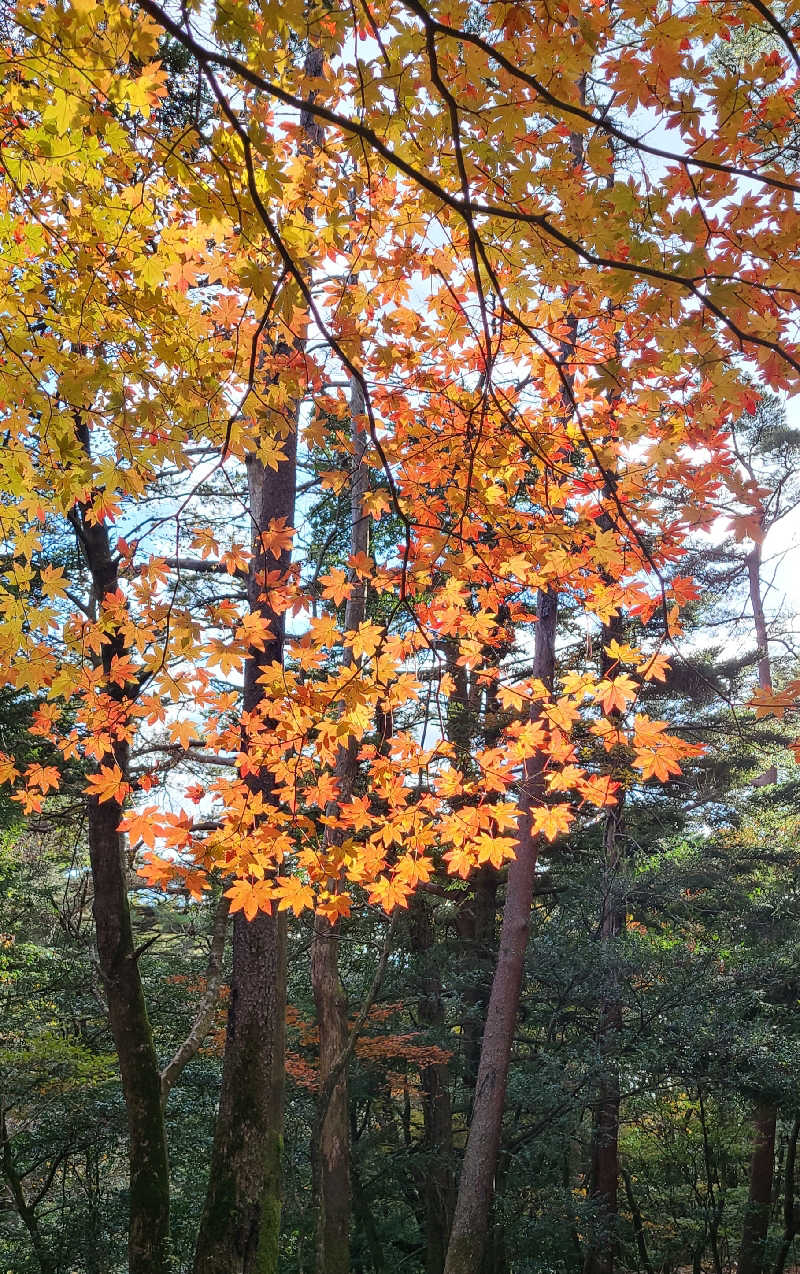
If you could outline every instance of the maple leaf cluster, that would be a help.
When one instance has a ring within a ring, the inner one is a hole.
[[[0,773],[27,814],[58,798],[63,772],[89,802],[114,808],[153,889],[179,881],[195,895],[222,875],[234,911],[315,909],[336,921],[359,895],[391,912],[442,868],[462,878],[485,862],[499,869],[515,855],[525,777],[535,763],[543,791],[525,814],[535,835],[552,842],[637,781],[671,781],[698,749],[641,710],[643,688],[665,677],[695,585],[677,572],[691,534],[712,525],[728,494],[755,507],[759,493],[739,490],[728,430],[753,393],[742,350],[769,386],[791,389],[800,365],[793,335],[798,250],[793,176],[780,166],[798,100],[789,57],[753,55],[732,78],[712,57],[721,26],[750,28],[757,16],[730,4],[632,12],[641,32],[634,49],[617,42],[611,8],[485,5],[486,35],[476,35],[462,0],[428,10],[387,0],[373,8],[377,51],[354,53],[349,8],[284,5],[277,29],[215,17],[209,39],[236,86],[234,111],[221,102],[205,137],[161,118],[168,89],[157,45],[170,20],[149,0],[139,10],[83,4],[25,7],[26,40],[8,54],[0,108],[4,115],[0,287],[6,353],[0,361],[3,590],[0,599],[0,678],[39,699],[30,730],[53,756],[22,771],[4,754]],[[637,644],[609,643],[602,659],[562,660],[552,687],[527,669],[545,594],[596,637],[617,623]],[[339,502],[359,475],[354,524],[370,524],[369,550],[350,551],[332,531],[316,558],[305,556],[312,498]],[[297,486],[297,462],[312,475],[293,520],[253,505],[247,474]],[[310,99],[286,49],[310,35],[324,51],[326,73]],[[478,716],[492,705],[497,727],[464,743],[455,725],[467,688]],[[676,150],[657,149],[636,131],[642,111],[664,125]],[[287,107],[324,114],[325,137],[313,147]],[[78,557],[75,569],[54,561],[58,536],[71,535]],[[797,687],[756,701],[758,713],[786,706]],[[604,88],[585,98],[587,75],[601,65]],[[631,169],[614,166],[618,143],[631,147]],[[357,623],[346,618],[355,598],[367,599]],[[403,112],[388,108],[403,78]]]

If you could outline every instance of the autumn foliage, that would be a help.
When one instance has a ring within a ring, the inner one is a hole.
[[[0,686],[31,695],[35,761],[0,753],[0,778],[28,817],[75,802],[88,811],[100,956],[130,1116],[132,1181],[131,1270],[162,1270],[168,1262],[168,1170],[159,1073],[136,962],[118,834],[144,887],[199,897],[221,887],[235,919],[232,984],[259,1059],[252,1135],[236,1127],[238,1070],[251,1056],[229,1021],[214,1162],[196,1273],[218,1270],[213,1244],[225,1245],[213,1196],[235,1156],[280,1135],[282,913],[314,912],[332,926],[362,900],[392,915],[433,880],[508,868],[508,907],[519,937],[498,1018],[498,1061],[487,1025],[482,1063],[506,1081],[538,846],[604,819],[612,855],[627,792],[635,785],[670,782],[700,747],[643,702],[681,660],[684,616],[699,592],[682,560],[698,534],[716,534],[733,501],[735,534],[758,543],[763,491],[744,477],[731,442],[733,423],[769,391],[793,393],[800,367],[796,4],[776,15],[760,3],[643,4],[636,0],[517,4],[411,0],[182,6],[23,0],[0,33],[0,521]],[[314,942],[321,1062],[316,1147],[325,1159],[326,1102],[346,1113],[347,1011],[336,998],[335,948],[317,919]],[[798,685],[758,693],[759,714],[793,706]],[[479,1268],[478,1239],[463,1260],[457,1224],[447,1270]],[[486,728],[463,730],[466,685]],[[230,1168],[250,1189],[265,1156]],[[468,1147],[460,1207],[470,1219]],[[485,1230],[493,1169],[482,1184]],[[245,1206],[260,1215],[260,1181]]]
[[[344,8],[307,17],[285,5],[277,29],[251,28],[246,60],[228,68],[241,90],[247,127],[235,122],[212,58],[205,66],[219,109],[202,131],[164,125],[167,86],[155,10],[84,4],[23,7],[4,61],[3,220],[4,581],[1,658],[5,683],[41,696],[31,729],[64,759],[87,766],[86,794],[119,803],[145,878],[159,888],[178,876],[197,894],[214,870],[230,876],[233,910],[317,908],[332,919],[347,912],[353,887],[390,912],[443,860],[456,875],[513,856],[518,767],[534,752],[546,758],[547,800],[534,811],[535,829],[550,840],[567,830],[581,807],[610,805],[629,777],[668,780],[693,749],[637,707],[640,686],[664,675],[693,585],[673,572],[688,533],[713,524],[716,497],[732,470],[725,426],[754,393],[737,353],[759,364],[770,385],[791,386],[796,366],[791,337],[792,190],[773,139],[789,126],[792,65],[774,46],[731,69],[714,57],[720,32],[751,27],[757,12],[699,6],[681,15],[636,14],[647,35],[635,49],[617,40],[611,9],[547,12],[488,5],[483,30],[457,42],[463,14],[397,5],[371,12],[357,32]],[[365,513],[394,530],[360,561],[345,556],[311,579],[300,558],[279,570],[296,530],[277,518],[262,535],[264,597],[291,620],[285,660],[262,669],[263,708],[243,720],[236,690],[245,663],[270,637],[265,619],[222,588],[245,575],[251,554],[240,472],[249,455],[277,470],[300,401],[300,446],[324,492],[348,485],[348,401],[336,378],[364,385],[370,480]],[[638,644],[611,647],[606,674],[566,673],[551,696],[524,671],[538,588],[554,589],[587,632],[622,614],[635,624]],[[462,765],[440,726],[454,685],[443,648],[496,694],[507,718],[499,738]],[[119,572],[116,590],[84,602],[51,551],[54,537],[77,520],[107,529]],[[59,765],[17,767],[5,755],[1,775],[29,814],[59,789]],[[309,83],[284,51],[298,22],[325,53],[324,76]],[[179,793],[175,756],[197,748],[226,766]],[[343,743],[357,747],[362,779],[358,795],[337,803],[336,758]],[[123,773],[113,748],[159,738],[164,754],[136,777]],[[304,147],[287,103],[312,101],[327,131],[319,148]],[[627,138],[642,111],[664,120],[676,153]],[[620,123],[611,125],[579,85],[600,65]],[[401,113],[386,107],[379,89],[389,64],[408,67]],[[343,631],[342,607],[354,586],[369,590],[371,618]],[[189,558],[222,585],[198,602],[181,585]],[[213,481],[237,510],[222,532],[209,522],[206,492]],[[257,770],[274,776],[268,807],[246,779]],[[734,80],[755,88],[728,108]],[[635,161],[617,172],[614,155],[627,146]],[[392,30],[378,48],[373,23]]]

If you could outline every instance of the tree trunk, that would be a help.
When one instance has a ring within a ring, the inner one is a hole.
[[[751,1152],[749,1192],[737,1268],[739,1274],[761,1274],[764,1256],[764,1247],[768,1231],[774,1167],[775,1138],[778,1110],[777,1104],[766,1096],[756,1102],[754,1114],[753,1144]],[[748,557],[748,568],[750,599],[759,652],[758,671],[759,686],[770,691],[773,685],[766,624],[761,593],[761,547],[757,543]],[[771,785],[777,781],[777,768],[772,766],[754,781],[754,785],[760,787]]]
[[[619,1171],[618,1154],[620,1092],[618,1073],[614,1061],[609,1058],[607,1071],[597,1084],[593,1116],[590,1185],[589,1194],[596,1207],[596,1216],[593,1222],[596,1231],[589,1240],[584,1263],[584,1274],[613,1274],[617,1250],[618,1186]],[[621,1022],[619,1004],[610,1001],[602,1005],[600,1031],[601,1046],[619,1033]]]
[[[316,1227],[316,1274],[347,1274],[350,1267],[350,1237],[351,1203],[348,1094],[346,1067],[342,1069],[328,1100],[321,1128],[313,1175],[317,1222]],[[316,916],[314,924],[314,935],[311,957],[311,974],[319,1037],[320,1094],[328,1076],[347,1044],[347,999],[338,970],[339,927],[331,925],[325,916]]]
[[[445,1274],[480,1274],[487,1237],[497,1160],[499,1152],[507,1078],[521,989],[537,859],[537,843],[531,829],[530,809],[540,802],[543,792],[542,762],[537,756],[526,760],[520,794],[516,857],[509,867],[498,958],[490,995],[471,1120],[445,1266]],[[557,597],[552,591],[539,591],[539,618],[535,628],[534,676],[551,688],[554,674]]]
[[[606,946],[607,964],[609,968],[610,987],[601,1005],[597,1036],[601,1073],[594,1100],[589,1194],[596,1208],[596,1232],[589,1237],[584,1263],[584,1274],[613,1274],[617,1251],[620,1094],[619,1074],[615,1056],[616,1046],[622,1027],[622,1015],[613,952],[609,945],[623,932],[625,917],[617,897],[616,877],[620,859],[619,837],[623,801],[620,794],[620,803],[607,814],[604,837],[605,860],[603,908],[600,927],[600,939]]]
[[[250,922],[238,911],[233,921],[233,962],[220,1101],[216,1124],[209,1182],[195,1255],[194,1274],[277,1274],[280,1222],[286,992],[286,929],[284,916],[260,912]],[[245,664],[243,700],[245,720],[257,718],[265,698],[258,678],[265,667],[283,659],[284,615],[274,610],[262,582],[275,567],[284,575],[290,567],[290,551],[284,548],[277,562],[267,554],[262,538],[271,520],[284,518],[287,526],[293,522],[296,484],[296,419],[283,443],[286,459],[273,471],[251,456],[247,465],[250,513],[253,530],[253,554],[247,575],[250,608],[268,621],[272,635],[261,651],[252,650]],[[248,786],[268,804],[273,791],[271,774],[248,775]],[[245,753],[249,745],[245,736],[242,746]]]
[[[40,1269],[40,1274],[56,1274],[56,1263],[45,1245],[40,1229],[35,1204],[28,1203],[23,1187],[23,1180],[14,1164],[4,1109],[0,1099],[0,1175],[5,1181],[19,1218],[26,1230]]]
[[[470,896],[460,910],[457,929],[459,938],[465,945],[465,958],[468,964],[470,980],[464,990],[463,997],[468,1012],[462,1023],[463,1081],[467,1088],[474,1090],[477,1080],[484,1022],[490,990],[491,972],[495,955],[497,904],[499,873],[491,864],[484,864],[475,872]]]
[[[317,1214],[316,1274],[348,1274],[350,1263],[351,1187],[347,1068],[342,1066],[324,1112],[318,1148],[318,1162],[313,1165]],[[311,960],[311,975],[319,1038],[320,1095],[324,1092],[331,1071],[346,1046],[348,1036],[347,1001],[338,966],[341,923],[334,927],[323,915],[315,918]],[[368,472],[365,460],[367,437],[363,424],[365,405],[360,384],[353,380],[350,400],[353,459],[350,548],[352,556],[369,552],[369,518],[364,512],[363,501],[368,488]],[[339,750],[335,769],[339,802],[348,802],[353,793],[358,767],[356,742],[352,740]],[[345,611],[345,631],[356,631],[366,616],[366,582],[353,573]],[[339,833],[327,829],[326,843],[335,844]],[[335,817],[338,802],[332,802],[327,812]],[[353,663],[350,650],[345,651],[345,664]],[[328,887],[338,889],[339,881],[331,880]]]
[[[169,1177],[159,1069],[146,1007],[131,924],[123,840],[117,829],[124,813],[119,801],[87,798],[88,839],[93,885],[93,908],[99,965],[107,1000],[110,1026],[118,1056],[129,1131],[129,1274],[166,1274],[169,1267]],[[117,559],[113,556],[105,524],[87,519],[85,506],[74,509],[71,519],[78,543],[91,575],[94,601],[99,609],[118,589]],[[132,689],[110,679],[113,658],[123,659],[128,652],[121,633],[112,630],[100,656],[108,679],[104,692],[120,705],[120,718],[126,717],[126,700]],[[129,744],[117,739],[101,764],[118,766],[124,779],[129,771]],[[78,421],[75,430],[86,454],[90,454],[88,429]]]
[[[800,1136],[800,1115],[794,1119],[787,1146],[784,1174],[784,1203],[783,1212],[784,1228],[780,1246],[776,1259],[773,1274],[783,1274],[787,1258],[797,1231],[797,1220],[795,1204],[795,1183],[797,1144]]]
[[[595,1207],[595,1217],[584,1256],[584,1274],[613,1274],[618,1246],[618,1214],[620,1087],[616,1053],[622,1026],[622,1013],[614,944],[625,928],[625,909],[619,898],[618,877],[622,854],[621,834],[624,793],[620,788],[617,804],[609,808],[605,818],[603,841],[603,880],[599,935],[604,951],[608,982],[600,1007],[597,1033],[598,1053],[601,1070],[594,1097],[589,1195]],[[616,661],[606,652],[613,641],[622,642],[624,637],[623,618],[618,614],[603,626],[600,668],[603,677],[612,677],[617,670]],[[605,514],[598,520],[603,530],[611,530],[612,520]],[[611,721],[618,724],[622,715],[618,708],[608,714]],[[618,753],[613,749],[609,757],[611,776]],[[615,484],[610,474],[606,480],[608,490]],[[625,758],[623,750],[618,760],[624,768]],[[614,581],[607,575],[607,584]]]
[[[754,1114],[754,1139],[751,1154],[749,1192],[737,1268],[738,1274],[761,1274],[764,1260],[764,1250],[768,1229],[772,1190],[777,1112],[777,1106],[772,1100],[766,1099],[756,1102]]]
[[[653,1269],[649,1257],[646,1244],[643,1220],[638,1203],[633,1192],[632,1180],[629,1173],[623,1169],[621,1173],[625,1187],[626,1195],[631,1214],[638,1255],[638,1269],[646,1274],[653,1274]]]
[[[447,1063],[437,1061],[421,1066],[420,1073],[424,1137],[424,1155],[421,1173],[420,1193],[424,1202],[425,1262],[426,1274],[442,1274],[445,1260],[455,1195],[455,1184],[452,1167],[453,1149],[452,1111],[450,1094],[449,1069]],[[435,938],[431,908],[424,894],[418,893],[411,903],[411,938],[422,967],[418,1013],[421,1022],[428,1028],[442,1029],[444,1025],[441,976],[432,956]]]
[[[758,681],[760,689],[773,690],[773,683],[768,642],[768,635],[761,591],[761,547],[757,543],[747,558],[750,600],[759,655],[758,664]],[[775,766],[771,766],[753,782],[758,787],[773,785],[777,782],[777,770]]]
[[[477,1080],[482,1037],[496,952],[496,930],[498,871],[489,864],[484,864],[474,874],[461,898],[455,923],[459,940],[463,944],[465,981],[462,998],[466,1011],[461,1021],[460,1038],[463,1062],[463,1083],[467,1089],[474,1090]],[[448,742],[453,745],[455,765],[466,775],[473,774],[472,751],[477,733],[480,729],[480,696],[482,688],[479,679],[471,675],[459,660],[460,646],[455,638],[445,640],[446,667],[454,688],[448,698],[445,723]],[[487,689],[487,702],[484,717],[485,746],[490,747],[496,744],[501,732],[495,725],[489,726],[492,710],[497,721],[498,706],[491,689]],[[459,795],[451,798],[450,807],[455,811],[470,802],[468,797]],[[484,653],[487,661],[493,658],[499,663],[498,653],[487,648]]]
[[[88,816],[89,851],[94,885],[94,913],[99,963],[107,1000],[110,1024],[119,1060],[128,1121],[130,1177],[129,1274],[165,1274],[170,1265],[168,1250],[169,1214],[169,1177],[165,1132],[161,1102],[161,1080],[133,940],[122,846],[117,828],[122,817],[122,807],[115,801],[100,802],[90,797]]]

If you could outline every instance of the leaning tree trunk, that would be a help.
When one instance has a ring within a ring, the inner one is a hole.
[[[259,912],[250,922],[241,911],[234,916],[232,975],[221,1088],[208,1187],[195,1256],[194,1274],[276,1274],[281,1206],[281,1152],[282,1148],[286,987],[286,922],[281,914]],[[247,471],[250,515],[253,528],[253,552],[248,571],[248,594],[251,611],[266,619],[272,634],[262,650],[252,650],[245,664],[243,706],[246,719],[257,717],[264,700],[264,689],[258,679],[264,668],[283,659],[284,615],[273,608],[263,581],[277,567],[283,576],[290,567],[290,551],[284,548],[277,562],[268,554],[263,538],[272,519],[285,519],[285,526],[293,523],[296,482],[296,421],[282,444],[286,457],[274,472],[254,457],[248,457]],[[274,785],[270,774],[249,775],[248,787],[268,805]]]
[[[778,1105],[774,1100],[765,1095],[756,1102],[753,1117],[753,1139],[750,1162],[749,1190],[737,1267],[738,1274],[762,1274],[772,1195]],[[759,652],[758,671],[759,687],[770,691],[773,684],[766,623],[761,592],[761,546],[757,544],[748,557],[749,591]],[[755,786],[769,786],[777,781],[777,769],[772,765],[755,780]]]
[[[520,794],[516,857],[509,866],[497,964],[493,979],[484,1031],[469,1134],[461,1173],[444,1274],[479,1274],[486,1245],[496,1166],[499,1152],[508,1070],[521,991],[525,953],[528,939],[538,847],[532,829],[530,811],[544,796],[543,768],[539,757],[526,760]],[[551,688],[554,674],[557,597],[552,591],[539,591],[533,675]]]
[[[316,1213],[316,1274],[348,1274],[350,1267],[351,1186],[347,1067],[341,1067],[324,1111],[319,1112],[322,1121],[313,1170]],[[338,966],[340,930],[321,915],[315,919],[311,959],[311,975],[319,1037],[320,1095],[326,1092],[331,1072],[346,1047],[348,1036],[347,1001]],[[351,436],[353,455],[350,550],[352,555],[366,555],[369,548],[369,520],[364,510],[364,500],[368,487],[368,471],[365,461],[367,437],[364,427],[365,404],[361,387],[354,379],[351,388]],[[339,796],[326,813],[336,815],[338,802],[349,802],[353,792],[358,768],[356,741],[339,749],[335,771]],[[345,631],[356,631],[366,616],[366,582],[354,573],[345,610]],[[335,843],[338,833],[329,829],[326,838],[328,844]],[[345,651],[345,664],[353,664],[352,653]],[[329,887],[337,889],[340,882],[332,880]]]
[[[129,1193],[128,1274],[167,1274],[169,1267],[169,1176],[159,1067],[148,1017],[131,923],[123,839],[117,829],[124,813],[117,799],[101,800],[93,795],[87,801],[88,838],[93,887],[93,905],[99,966],[107,1002],[110,1026],[118,1057],[128,1125]],[[91,575],[93,596],[100,614],[106,598],[116,597],[119,587],[117,563],[105,524],[86,517],[88,506],[78,505],[70,516],[79,547]],[[100,657],[106,678],[105,694],[119,705],[120,727],[125,724],[127,699],[134,688],[112,679],[112,660],[124,660],[128,652],[122,633],[117,629],[108,633]],[[129,772],[129,745],[122,739],[117,739],[100,763],[107,767],[117,766],[124,780]],[[75,431],[88,458],[90,451],[88,429],[79,421]]]

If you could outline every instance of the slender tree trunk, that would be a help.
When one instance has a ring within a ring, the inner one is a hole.
[[[281,1213],[286,995],[286,920],[283,914],[258,913],[251,923],[238,911],[234,917],[232,978],[221,1091],[207,1195],[196,1248],[194,1274],[278,1274]],[[273,635],[261,651],[253,649],[245,664],[243,696],[245,719],[258,717],[264,703],[264,688],[258,681],[264,667],[284,660],[285,613],[272,608],[265,582],[271,571],[288,572],[292,553],[284,548],[276,562],[262,538],[274,518],[292,526],[296,499],[299,401],[292,412],[286,412],[284,458],[273,472],[253,456],[248,456],[247,472],[253,551],[248,571],[249,608],[267,620]],[[310,157],[322,140],[322,129],[305,107],[299,115],[305,138],[300,150]],[[270,775],[249,775],[248,785],[268,806],[274,784]],[[310,47],[305,58],[305,73],[313,79],[323,74],[323,50]]]
[[[756,1101],[753,1122],[753,1140],[750,1163],[749,1193],[737,1266],[738,1274],[761,1274],[764,1257],[764,1248],[768,1232],[774,1168],[775,1146],[778,1106],[773,1100],[765,1096]],[[766,624],[761,593],[761,546],[757,544],[748,556],[748,568],[750,599],[759,651],[758,672],[759,687],[771,691],[773,685]],[[754,782],[760,787],[774,784],[777,780],[777,769],[772,765]]]
[[[527,760],[520,794],[516,857],[509,867],[498,958],[490,995],[471,1120],[445,1266],[445,1274],[480,1274],[487,1237],[501,1133],[507,1078],[521,989],[537,858],[537,843],[531,828],[530,810],[543,796],[542,764],[538,756]],[[557,599],[553,591],[539,592],[539,619],[535,629],[534,676],[551,687],[554,675]]]
[[[447,1063],[435,1061],[420,1068],[424,1138],[420,1193],[424,1202],[425,1264],[426,1274],[442,1274],[445,1260],[455,1195],[455,1182],[453,1172],[453,1134],[449,1068]],[[421,963],[421,982],[418,1012],[421,1023],[430,1029],[443,1029],[444,1023],[441,977],[433,955],[435,938],[431,908],[424,894],[418,893],[411,902],[411,936],[413,948]]]
[[[653,1269],[649,1257],[646,1244],[643,1221],[640,1209],[633,1191],[632,1181],[629,1173],[623,1169],[621,1173],[625,1188],[629,1208],[630,1208],[639,1261],[638,1269],[646,1274],[653,1274]]]
[[[477,1081],[484,1021],[490,991],[491,971],[495,955],[497,904],[499,872],[488,863],[476,870],[468,902],[461,908],[458,923],[458,934],[466,949],[465,953],[470,979],[462,994],[468,1011],[462,1025],[462,1041],[464,1072],[463,1081],[466,1087],[474,1090]]]
[[[18,1216],[26,1230],[40,1270],[40,1274],[56,1274],[56,1262],[49,1252],[42,1236],[35,1205],[28,1202],[23,1186],[23,1180],[14,1164],[4,1109],[0,1100],[0,1177],[4,1179]]]
[[[314,1171],[316,1215],[316,1274],[347,1274],[350,1267],[351,1194],[347,1069],[343,1069],[328,1099],[322,1126]],[[347,999],[338,968],[340,930],[322,915],[315,918],[311,963],[311,974],[319,1037],[320,1091],[347,1042]]]
[[[753,613],[755,633],[759,652],[758,667],[758,681],[760,689],[773,690],[773,683],[766,622],[761,591],[761,547],[757,543],[747,558],[750,602]],[[753,782],[755,787],[767,786],[777,783],[777,770],[775,766],[771,766]]]
[[[784,1229],[774,1268],[773,1274],[782,1274],[797,1231],[797,1218],[795,1202],[795,1184],[797,1145],[800,1134],[800,1116],[795,1116],[788,1142],[784,1172],[784,1200],[783,1213]]]
[[[123,840],[117,830],[123,814],[120,802],[87,798],[88,839],[93,885],[93,908],[99,965],[107,1000],[110,1026],[118,1056],[129,1132],[129,1274],[167,1274],[169,1266],[169,1177],[159,1069],[140,976],[131,923]],[[116,595],[120,581],[105,524],[86,519],[86,507],[75,508],[71,519],[78,543],[91,575],[94,601],[101,611],[106,597]],[[132,688],[120,686],[110,678],[113,658],[123,659],[128,651],[119,630],[111,632],[100,656],[108,681],[104,692],[119,704],[121,726],[127,714],[126,699]],[[105,766],[117,765],[124,779],[129,771],[129,744],[118,739],[103,759]],[[88,457],[90,453],[88,429],[78,421],[75,430]]]
[[[286,991],[286,929],[284,916],[259,912],[251,922],[240,911],[234,916],[232,976],[219,1109],[216,1124],[209,1182],[195,1256],[194,1274],[277,1274],[280,1223]],[[273,608],[263,584],[268,572],[277,568],[283,574],[290,568],[290,550],[284,550],[277,562],[267,553],[262,537],[273,518],[293,522],[296,484],[296,420],[290,423],[283,446],[286,457],[274,472],[252,456],[246,465],[254,546],[247,579],[250,608],[268,621],[272,636],[261,651],[253,650],[245,664],[243,699],[245,719],[257,719],[265,694],[258,678],[264,668],[283,659],[284,616]],[[268,804],[272,794],[271,775],[249,775],[248,786]]]
[[[465,983],[462,996],[466,1011],[462,1019],[460,1036],[463,1062],[463,1081],[466,1088],[474,1090],[476,1084],[485,1016],[495,955],[495,932],[497,905],[498,871],[487,863],[476,871],[459,906],[456,924],[459,940],[464,946]],[[459,661],[459,642],[451,637],[445,643],[447,673],[452,677],[453,690],[447,701],[446,724],[447,738],[455,750],[455,763],[462,773],[469,774],[472,768],[472,750],[479,723],[481,685]],[[457,796],[451,799],[451,809],[456,810],[468,802],[468,797]],[[494,651],[486,650],[486,658],[497,657]],[[486,746],[493,746],[487,735]]]
[[[128,1121],[130,1178],[129,1274],[158,1274],[169,1269],[169,1178],[165,1132],[161,1102],[160,1073],[145,1002],[131,926],[123,850],[117,830],[123,811],[116,801],[99,802],[90,797],[88,816],[89,851],[94,885],[94,912],[99,963],[107,1000],[110,1024],[119,1060]]]
[[[365,1022],[382,984],[391,949],[396,923],[396,911],[387,929],[370,986],[352,1025],[345,1033],[344,1046],[336,1058],[332,1060],[320,1082],[316,1116],[312,1127],[311,1156],[314,1180],[313,1184],[315,1197],[321,1198],[319,1179],[320,1169],[324,1162],[324,1157],[321,1151],[326,1117],[334,1093],[342,1076],[346,1071]],[[350,1176],[348,1172],[348,1234],[349,1238]],[[318,1242],[324,1235],[320,1227],[317,1231]]]
[[[610,992],[601,1004],[598,1031],[598,1042],[602,1074],[597,1084],[593,1112],[590,1188],[589,1192],[597,1211],[597,1233],[589,1239],[584,1264],[584,1274],[613,1274],[617,1245],[619,1160],[618,1148],[620,1105],[619,1075],[614,1053],[622,1025],[621,1006],[612,968]],[[618,864],[618,838],[621,810],[618,806],[607,816],[605,834],[606,871],[605,878],[604,912],[601,922],[601,942],[612,943],[624,928],[624,917],[616,900],[614,878]],[[614,961],[613,953],[608,952],[609,961]]]
[[[317,1213],[316,1274],[348,1274],[350,1267],[351,1190],[347,1068],[343,1067],[333,1088],[324,1115],[318,1149],[319,1162],[313,1165]],[[347,999],[339,971],[340,924],[333,927],[323,915],[315,918],[311,960],[311,975],[319,1038],[320,1093],[324,1092],[330,1072],[346,1046],[348,1036]],[[369,548],[369,518],[365,515],[363,503],[368,487],[368,472],[365,460],[367,437],[363,425],[365,406],[360,386],[354,380],[351,387],[351,437],[353,452],[353,473],[351,485],[351,555],[366,554]],[[335,771],[340,803],[351,800],[358,769],[357,749],[353,741],[339,750]],[[366,583],[353,573],[350,595],[345,606],[345,631],[356,631],[366,616]],[[334,844],[338,833],[327,831],[327,841]],[[338,803],[332,802],[328,813],[335,816]],[[338,888],[338,881],[330,881],[330,888]],[[344,661],[353,663],[349,650]]]
[[[605,952],[608,985],[600,1007],[597,1037],[601,1074],[597,1083],[594,1100],[589,1194],[596,1210],[595,1231],[589,1236],[584,1261],[584,1274],[613,1274],[618,1246],[618,1215],[620,1086],[616,1052],[622,1025],[622,1013],[616,964],[615,944],[625,926],[625,910],[619,899],[618,875],[622,856],[621,838],[624,794],[620,788],[617,804],[609,809],[605,819],[603,842],[604,869],[599,936]],[[603,677],[614,676],[615,662],[606,652],[613,639],[620,643],[624,635],[622,618],[617,616],[603,626],[601,668]],[[618,709],[608,715],[616,724],[622,716]],[[600,523],[604,530],[612,528],[608,516]],[[613,768],[616,753],[612,750],[610,760]]]
[[[210,945],[206,971],[206,986],[195,1019],[189,1032],[161,1072],[162,1107],[166,1105],[170,1092],[185,1068],[196,1055],[210,1031],[213,1024],[223,980],[224,953],[230,906],[230,899],[222,892],[216,904],[210,938]]]

